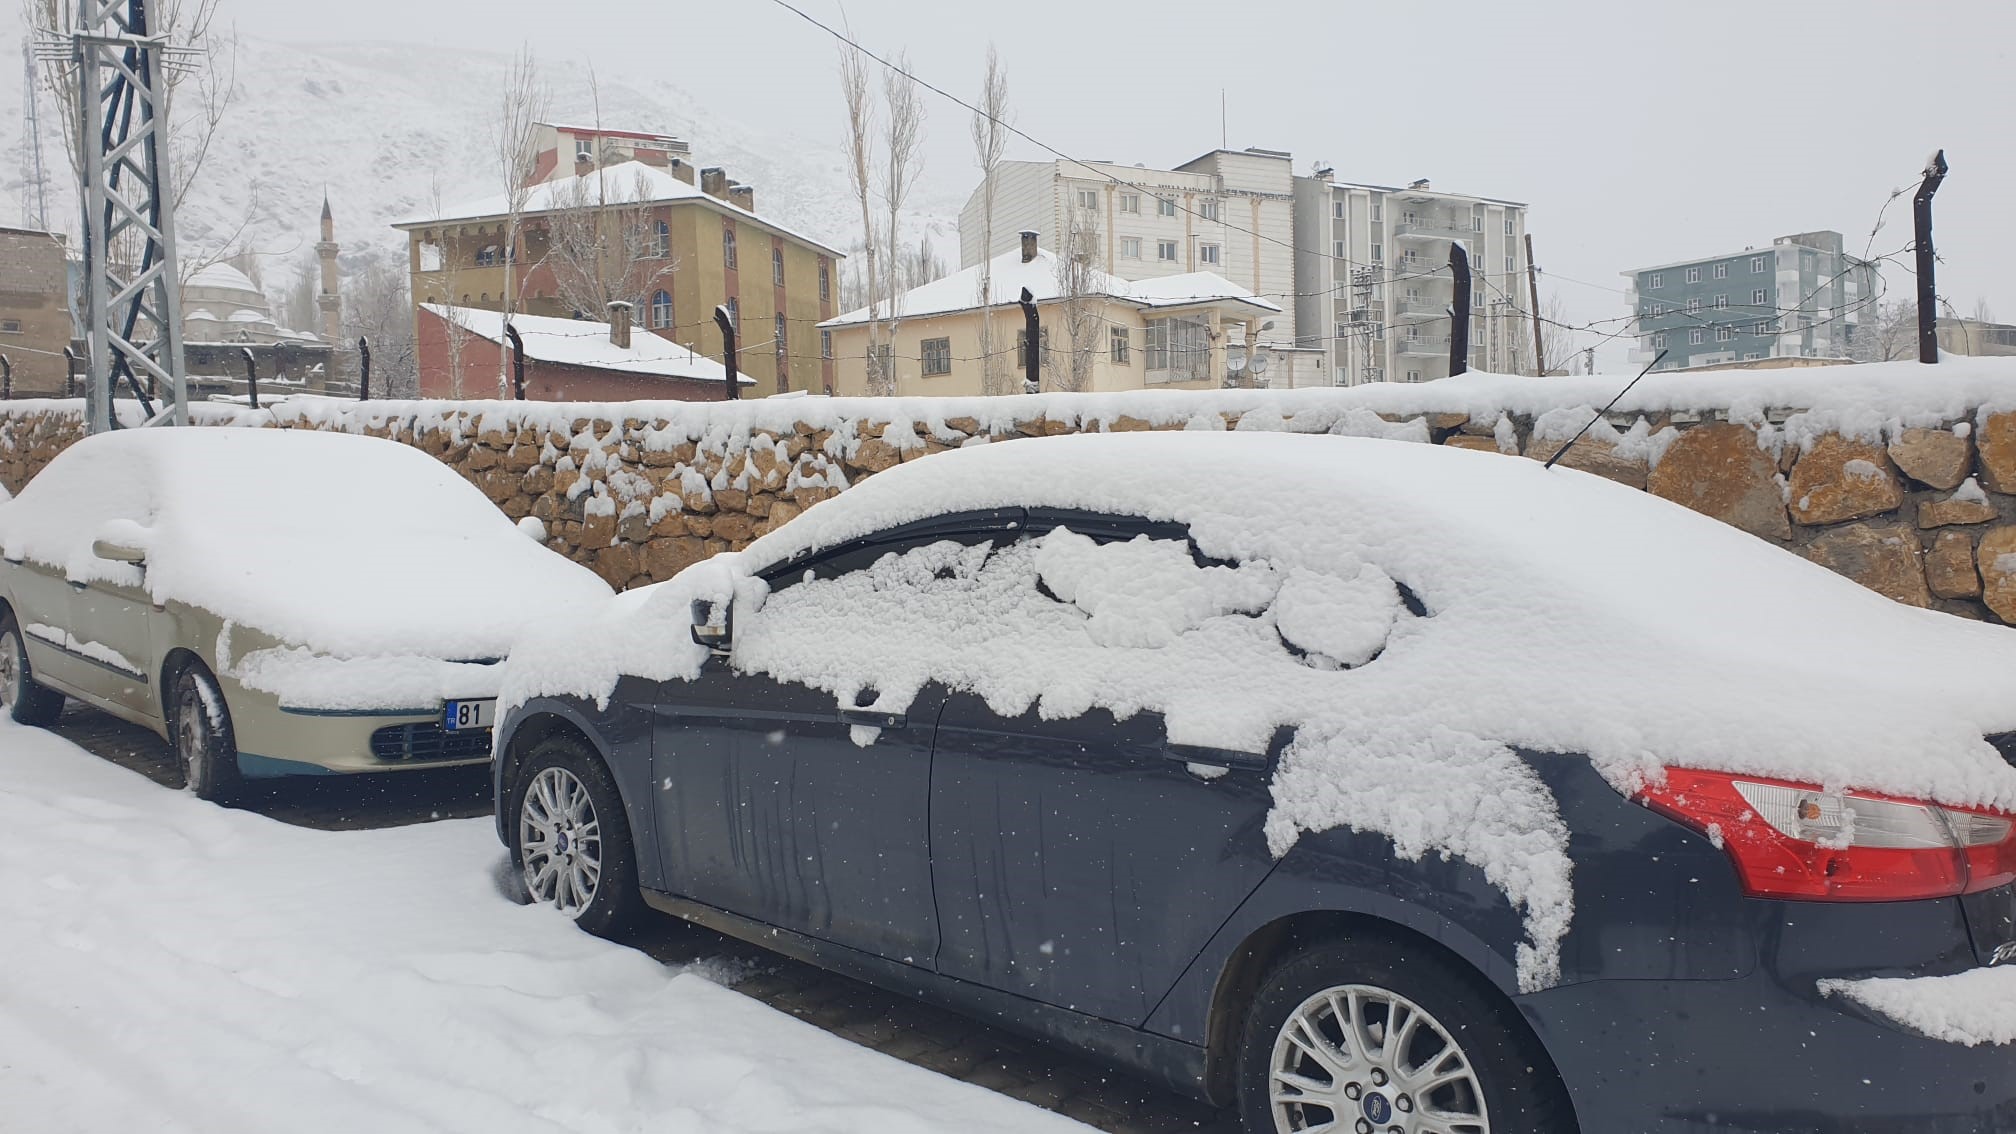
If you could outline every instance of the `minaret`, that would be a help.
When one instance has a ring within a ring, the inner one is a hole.
[[[338,246],[334,239],[332,212],[325,192],[321,216],[320,241],[314,246],[320,261],[321,279],[317,302],[321,317],[321,338],[334,345],[342,336],[338,267]]]

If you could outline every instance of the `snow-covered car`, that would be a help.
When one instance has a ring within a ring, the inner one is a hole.
[[[0,699],[16,722],[46,725],[61,712],[65,696],[156,730],[172,742],[192,790],[207,799],[227,798],[246,777],[383,771],[487,762],[501,659],[527,625],[598,609],[612,593],[596,575],[528,539],[483,494],[434,458],[392,441],[306,430],[187,428],[114,431],[80,440],[51,461],[0,514]]]
[[[1643,492],[1537,462],[1393,441],[1270,434],[1076,435],[963,448],[879,473],[749,546],[615,599],[598,618],[528,639],[506,664],[495,780],[499,832],[535,898],[602,932],[648,907],[1056,1041],[1240,1109],[1247,1130],[1509,1133],[2006,1129],[2016,1095],[2016,874],[2016,745],[2016,632],[1896,604],[1761,540]]]

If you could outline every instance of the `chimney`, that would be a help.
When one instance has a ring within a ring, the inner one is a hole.
[[[1413,181],[1408,188],[1415,190],[1428,191],[1431,189],[1430,180],[1425,178]]]
[[[623,301],[615,301],[608,304],[609,325],[610,329],[609,336],[611,344],[619,348],[628,349],[631,345],[631,304]]]
[[[1032,230],[1023,230],[1019,233],[1021,244],[1021,260],[1024,264],[1036,259],[1038,234]]]
[[[669,169],[672,174],[690,186],[695,183],[695,175],[694,168],[688,163],[675,157],[670,160]]]
[[[754,191],[753,186],[736,184],[730,189],[728,198],[730,202],[749,212],[754,213]]]
[[[1323,166],[1318,168],[1314,172],[1314,176],[1317,180],[1327,183],[1333,181],[1334,175],[1333,167]]]
[[[592,151],[583,146],[577,149],[574,162],[574,171],[576,176],[584,176],[594,169],[594,160]]]
[[[726,200],[727,180],[723,167],[707,167],[700,170],[700,187],[707,195]]]

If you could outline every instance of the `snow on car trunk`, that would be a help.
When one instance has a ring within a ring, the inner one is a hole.
[[[431,456],[379,439],[301,429],[126,429],[86,438],[58,455],[13,501],[0,503],[0,551],[57,568],[74,580],[143,584],[156,602],[184,602],[289,643],[342,657],[414,654],[457,661],[503,657],[528,621],[578,613],[609,597],[609,589],[592,573],[528,540],[483,494]],[[101,537],[145,550],[146,568],[97,558],[90,548]]]
[[[49,734],[1,722],[0,887],[10,897],[0,933],[0,1126],[29,1131],[302,1132],[805,1131],[887,1134],[1084,1130],[1078,1124],[854,1045],[708,981],[705,963],[682,972],[583,933],[545,907],[517,907],[498,895],[489,876],[499,853],[486,819],[337,834],[289,827],[246,812],[221,810],[102,762]]]
[[[2016,633],[1891,603],[1830,572],[1680,506],[1567,468],[1375,439],[1192,432],[1077,436],[973,446],[895,467],[818,506],[740,554],[624,597],[623,612],[529,644],[506,665],[505,701],[551,692],[606,698],[619,675],[692,676],[705,655],[687,640],[689,600],[738,593],[736,665],[831,690],[841,705],[872,687],[889,713],[929,679],[982,693],[998,711],[1033,704],[1047,717],[1101,708],[1162,713],[1173,741],[1262,750],[1279,726],[1298,730],[1274,780],[1269,843],[1283,854],[1302,832],[1343,826],[1387,834],[1401,855],[1449,854],[1477,864],[1527,915],[1521,985],[1545,986],[1573,911],[1566,835],[1551,797],[1514,748],[1582,754],[1626,791],[1670,765],[1762,775],[1969,806],[2016,809],[2016,774],[1982,737],[2016,728]],[[1202,556],[1242,569],[1197,565],[1179,552],[1052,538],[1033,553],[929,556],[787,588],[765,606],[760,567],[932,515],[1015,506],[1073,509],[1183,523]],[[1394,608],[1402,586],[1420,612]]]

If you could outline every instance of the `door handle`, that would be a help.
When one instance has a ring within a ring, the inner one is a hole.
[[[907,725],[907,714],[879,712],[865,709],[841,709],[838,713],[839,722],[853,726],[862,726],[880,728],[899,728]]]

